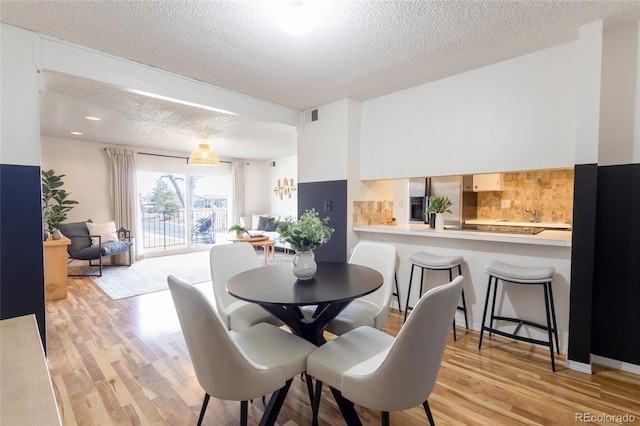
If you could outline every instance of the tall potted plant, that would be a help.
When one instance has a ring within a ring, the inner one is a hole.
[[[46,229],[49,233],[53,233],[57,230],[55,226],[67,219],[67,212],[71,210],[78,202],[67,197],[71,194],[61,188],[64,184],[62,178],[66,175],[56,175],[54,170],[42,171],[42,198],[43,220]]]
[[[313,250],[329,241],[334,229],[327,226],[329,220],[328,216],[320,220],[318,212],[314,209],[306,210],[299,220],[295,220],[288,218],[278,223],[277,231],[280,235],[279,239],[288,243],[296,253],[293,259],[292,270],[295,276],[302,280],[306,280],[311,279],[317,270],[317,266]]]
[[[435,213],[435,230],[444,230],[444,222],[443,213],[451,213],[450,208],[453,204],[449,197],[436,197],[431,200],[429,205],[426,210],[426,214]]]

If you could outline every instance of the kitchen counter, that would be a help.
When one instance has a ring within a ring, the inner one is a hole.
[[[358,232],[366,232],[386,234],[391,234],[415,236],[431,238],[442,238],[470,240],[501,242],[511,243],[567,247],[571,247],[571,231],[557,230],[551,230],[547,229],[535,235],[510,233],[469,231],[460,229],[446,229],[442,231],[436,231],[423,224],[404,224],[390,225],[383,224],[379,225],[374,225],[353,227],[353,231]],[[510,222],[509,226],[520,226],[514,224],[519,222],[517,222]],[[534,226],[528,222],[521,222],[527,226]],[[490,224],[485,222],[476,224]]]
[[[560,341],[561,352],[565,354],[568,340],[569,305],[571,266],[571,231],[545,229],[537,234],[528,234],[448,229],[436,231],[423,224],[403,224],[391,225],[376,225],[352,227],[360,241],[369,241],[393,244],[398,254],[397,276],[402,304],[405,309],[411,264],[409,258],[414,252],[423,251],[442,256],[463,256],[462,272],[464,279],[464,287],[470,329],[479,330],[481,321],[488,280],[485,269],[493,260],[526,267],[555,267],[556,273],[553,283],[553,290]],[[502,312],[506,316],[515,316],[544,322],[544,298],[539,286],[504,286],[500,296]],[[424,291],[448,282],[448,270],[438,271],[429,270],[424,273]],[[420,274],[415,270],[410,304],[414,306],[418,298]],[[458,311],[456,317],[458,339],[466,338],[462,313]],[[520,331],[534,338],[545,339],[546,335],[542,331],[529,327]],[[505,331],[513,331],[514,325],[505,325]],[[394,297],[391,305],[397,306]]]

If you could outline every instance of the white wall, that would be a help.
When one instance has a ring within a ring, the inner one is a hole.
[[[401,178],[564,167],[574,166],[576,123],[576,91],[577,43],[572,42],[371,100],[362,103],[362,179]]]
[[[64,174],[64,189],[71,194],[69,198],[79,202],[68,214],[68,222],[84,221],[91,219],[95,222],[104,222],[113,220],[113,208],[110,191],[108,158],[105,149],[108,145],[96,143],[58,138],[43,137],[41,145],[41,162],[43,170],[53,169],[58,174]]]
[[[318,108],[318,121],[303,124],[298,130],[298,143],[297,147],[298,161],[298,178],[301,183],[341,180],[347,179],[348,117],[349,100],[342,100]]]
[[[636,101],[640,92],[638,85],[639,34],[639,27],[638,22],[618,27],[605,31],[603,39],[602,70],[602,82],[598,160],[599,165],[605,165],[628,164],[634,162],[634,136],[635,127],[640,120],[636,105]],[[636,155],[635,162],[639,162]]]
[[[0,160],[2,164],[37,166],[40,164],[40,127],[38,87],[36,66],[34,62],[34,51],[38,50],[39,40],[30,32],[2,23],[0,27],[2,57],[0,79],[0,100],[1,104],[0,127]]]

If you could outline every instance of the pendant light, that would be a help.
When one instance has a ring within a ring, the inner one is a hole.
[[[210,148],[209,144],[199,144],[199,148],[190,154],[188,160],[188,164],[193,165],[217,166],[220,163],[218,155]]]

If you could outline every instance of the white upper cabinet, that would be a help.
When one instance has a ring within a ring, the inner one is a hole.
[[[490,191],[503,191],[504,173],[492,173],[488,174],[473,175],[473,192]]]

